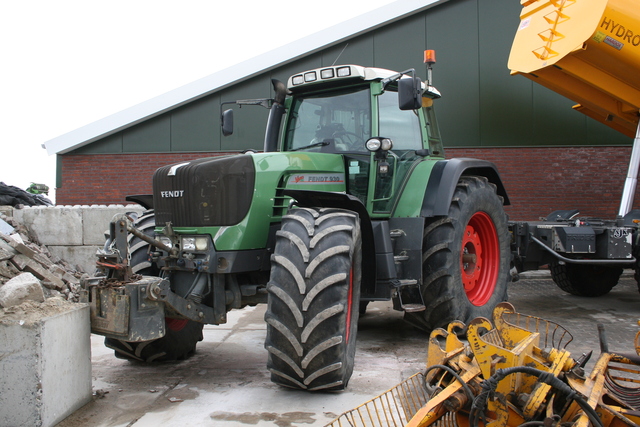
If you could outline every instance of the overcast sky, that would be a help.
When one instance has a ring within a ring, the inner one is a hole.
[[[131,106],[263,53],[390,3],[393,0],[368,0],[364,2],[333,0],[310,2],[287,0],[258,1],[186,0],[177,1],[151,0],[115,0],[105,1],[83,0],[4,1],[0,6],[0,49],[2,60],[0,68],[0,94],[1,146],[0,181],[25,189],[33,182],[47,184],[52,190],[50,197],[55,198],[55,155],[49,156],[41,146],[44,142]]]

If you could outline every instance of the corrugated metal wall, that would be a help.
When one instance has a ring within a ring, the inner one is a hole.
[[[427,48],[436,50],[438,61],[434,69],[434,83],[444,96],[437,101],[438,117],[446,147],[488,147],[606,145],[631,144],[630,139],[572,110],[572,102],[522,77],[510,75],[506,65],[513,36],[519,23],[520,3],[516,0],[451,0],[443,4],[312,54],[304,58],[250,79],[83,147],[68,154],[93,154],[226,151],[262,148],[265,122],[269,111],[260,107],[235,107],[235,134],[230,137],[221,137],[219,121],[221,102],[239,99],[271,97],[272,93],[270,79],[274,78],[284,81],[292,74],[304,70],[333,64],[340,55],[338,62],[380,67],[399,71],[413,67],[424,80],[426,73],[422,60],[422,51]]]

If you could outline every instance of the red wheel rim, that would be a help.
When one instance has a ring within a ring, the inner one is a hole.
[[[181,330],[187,325],[188,321],[187,319],[186,319],[165,318],[166,323],[166,327],[171,330],[177,332]]]
[[[354,274],[353,267],[350,270],[349,279],[348,292],[347,309],[346,320],[345,343],[349,342],[350,335],[351,321],[353,301],[353,272]]]
[[[489,301],[494,292],[499,272],[500,260],[500,246],[495,226],[489,215],[484,212],[477,212],[471,218],[464,231],[461,248],[461,274],[465,292],[470,302],[476,306],[482,306]]]

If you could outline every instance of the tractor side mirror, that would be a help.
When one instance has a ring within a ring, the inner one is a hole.
[[[419,77],[403,77],[398,80],[398,92],[399,110],[413,110],[421,108],[422,104],[421,81]]]
[[[233,110],[231,109],[227,109],[222,113],[221,122],[222,132],[224,136],[229,136],[233,134]]]

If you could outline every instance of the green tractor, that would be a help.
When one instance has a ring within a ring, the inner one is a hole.
[[[194,352],[204,324],[223,324],[229,310],[266,302],[268,367],[273,382],[288,387],[312,390],[339,390],[346,387],[353,370],[358,319],[370,301],[393,300],[394,308],[405,312],[405,320],[427,331],[455,320],[467,321],[478,316],[489,316],[497,303],[506,300],[511,257],[508,223],[502,206],[509,202],[495,166],[487,161],[463,158],[446,160],[432,104],[440,92],[415,76],[415,70],[400,72],[350,65],[313,69],[290,77],[287,85],[273,80],[275,99],[233,101],[240,105],[255,104],[270,108],[263,151],[201,159],[159,168],[153,176],[153,195],[129,197],[149,209],[140,218],[124,214],[113,219],[108,241],[98,255],[99,274],[84,283],[92,310],[92,331],[105,336],[105,342],[118,357],[143,361],[184,359]],[[222,133],[233,133],[233,109],[222,113]]]

